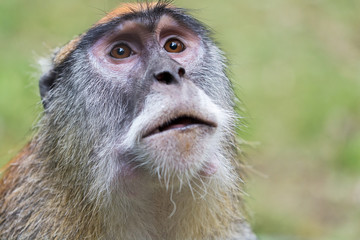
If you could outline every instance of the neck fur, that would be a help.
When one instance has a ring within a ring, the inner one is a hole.
[[[208,179],[208,183],[198,180],[191,186],[182,187],[181,191],[173,189],[157,188],[150,192],[139,200],[138,198],[134,199],[117,194],[105,205],[104,212],[104,216],[105,226],[108,226],[105,239],[208,239],[217,235],[219,239],[225,239],[231,227],[231,223],[242,219],[241,213],[239,213],[240,198],[235,187],[231,186],[222,186],[216,182],[216,179]]]

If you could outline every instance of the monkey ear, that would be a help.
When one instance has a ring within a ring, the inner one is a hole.
[[[56,72],[52,69],[50,69],[50,70],[44,73],[41,77],[39,81],[40,94],[42,102],[44,109],[47,109],[50,99],[49,98],[49,92],[52,88],[57,77],[57,76]]]

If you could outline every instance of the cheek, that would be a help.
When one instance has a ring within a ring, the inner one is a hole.
[[[190,72],[194,70],[197,66],[200,61],[204,58],[204,51],[200,44],[197,43],[189,47],[183,52],[179,54],[172,54],[171,57],[178,62],[184,66],[186,71]]]
[[[143,75],[144,71],[143,63],[137,60],[130,63],[122,64],[112,64],[105,60],[101,58],[96,58],[92,56],[90,58],[90,63],[92,64],[92,68],[97,75],[101,77],[102,81],[108,81],[112,83],[120,86],[124,89],[128,88],[129,80]]]

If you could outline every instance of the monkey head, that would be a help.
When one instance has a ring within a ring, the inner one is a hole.
[[[165,187],[180,187],[185,184],[190,185],[196,180],[206,183],[215,179],[223,183],[233,172],[235,119],[233,91],[229,80],[226,75],[225,57],[211,39],[211,34],[206,27],[183,10],[163,2],[156,3],[129,4],[115,10],[103,18],[86,32],[67,44],[55,53],[50,68],[40,80],[40,92],[45,110],[40,125],[39,135],[43,146],[42,155],[49,163],[49,167],[55,169],[54,174],[59,169],[78,174],[75,169],[90,169],[85,177],[92,182],[93,186],[111,191],[117,189],[131,191],[133,187],[145,191],[141,186],[147,186],[156,182]]]

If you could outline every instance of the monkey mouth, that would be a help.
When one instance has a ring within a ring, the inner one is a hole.
[[[216,128],[217,124],[214,122],[197,117],[183,115],[185,116],[180,116],[164,122],[154,128],[153,128],[145,134],[143,138],[144,138],[161,133],[168,131],[175,130],[186,130],[191,128],[203,126],[203,127]]]

